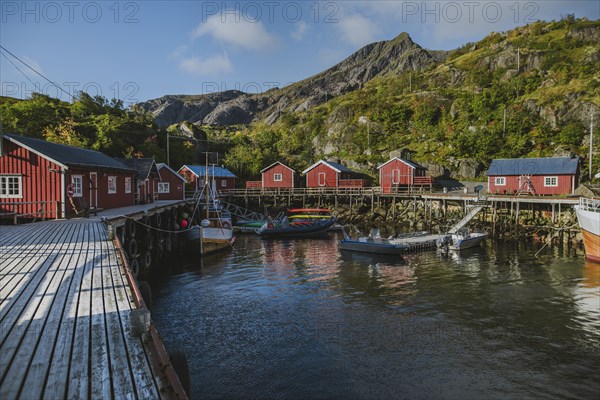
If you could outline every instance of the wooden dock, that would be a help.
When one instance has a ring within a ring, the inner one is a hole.
[[[108,239],[105,224],[97,220],[80,219],[68,221],[51,221],[15,226],[0,226],[0,399],[76,398],[80,399],[113,398],[141,399],[182,398],[180,387],[165,370],[164,360],[157,361],[157,345],[164,351],[163,343],[156,344],[158,336],[150,331],[135,332],[136,326],[131,320],[139,309],[138,290],[132,282],[114,243]]]

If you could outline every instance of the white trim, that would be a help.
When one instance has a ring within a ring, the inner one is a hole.
[[[328,162],[324,160],[320,160],[302,172],[302,174],[306,174],[309,171],[313,169],[320,164],[324,164],[338,173],[340,173],[342,172],[338,169],[329,164]]]
[[[61,218],[66,218],[66,186],[67,188],[66,179],[66,173],[64,169],[62,169],[60,173],[61,173],[61,194],[60,198],[61,206]]]
[[[70,169],[64,164],[63,164],[56,160],[51,158],[37,150],[34,149],[26,145],[14,138],[5,135],[4,137],[10,141],[17,144],[22,147],[35,154],[42,157],[43,158],[56,164],[61,167],[65,170],[66,170]]]
[[[296,187],[295,186],[295,175],[294,177],[295,172],[296,171],[292,170],[292,188]]]
[[[197,174],[186,165],[183,166],[177,171],[178,175],[180,171],[185,168],[186,169],[194,175],[199,178],[201,177]],[[187,180],[186,181],[187,183]]]
[[[322,187],[326,186],[326,178],[327,174],[323,172],[318,172],[317,175],[317,185],[318,187]],[[323,184],[321,184],[321,176],[323,176]]]
[[[494,186],[506,186],[506,177],[504,176],[498,176],[494,177]],[[502,183],[498,183],[501,182],[498,180],[501,180]]]
[[[71,177],[71,188],[73,189],[73,193],[72,197],[74,198],[79,197],[83,197],[83,175],[81,174],[72,174]],[[74,182],[75,178],[79,178],[80,182],[78,186],[78,190],[75,189],[75,187]]]
[[[0,174],[0,179],[5,178],[17,178],[17,183],[18,193],[16,194],[8,194],[8,182],[5,183],[6,185],[7,194],[3,195],[0,192],[0,198],[14,199],[15,198],[23,198],[23,182],[22,175],[20,174]]]
[[[268,170],[274,166],[278,164],[279,164],[288,169],[292,171],[294,171],[293,169],[286,165],[278,161],[274,163],[265,168],[260,171],[262,173]]]
[[[187,183],[187,182],[184,177],[180,175],[177,171],[174,170],[166,164],[164,163],[158,163],[160,164],[156,164],[160,175],[160,169],[165,168],[173,173],[173,174],[184,182]],[[161,180],[162,182],[162,178],[161,176]]]
[[[118,190],[118,183],[117,176],[107,176],[107,194],[117,194]],[[114,191],[111,191],[110,181],[112,177],[113,179],[114,177]]]
[[[133,191],[133,178],[129,176],[127,177],[125,177],[125,194],[131,194]],[[129,189],[128,191],[128,186],[127,184],[129,181]]]
[[[276,182],[282,182],[283,180],[283,174],[281,173],[274,173],[273,176],[273,181]],[[276,178],[278,177],[279,179]]]
[[[392,185],[396,184],[400,184],[401,178],[400,180],[401,174],[401,173],[400,169],[392,169],[391,181]],[[395,178],[395,172],[397,172],[396,176],[397,180],[397,181],[393,178]]]
[[[558,187],[559,185],[559,177],[557,176],[544,176],[544,187]],[[557,182],[554,184],[547,184],[547,180],[549,179],[553,179]]]
[[[395,160],[399,161],[408,166],[410,168],[415,169],[417,168],[413,166],[406,162],[408,161],[397,157],[394,157],[378,167],[378,169],[380,169],[389,163]],[[422,168],[426,169],[425,167]]]
[[[157,182],[157,193],[160,194],[170,194],[170,182]],[[161,189],[161,185],[164,188],[166,185],[166,191],[163,189]]]

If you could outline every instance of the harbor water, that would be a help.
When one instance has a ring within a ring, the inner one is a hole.
[[[581,256],[546,248],[538,258],[534,257],[538,244],[488,242],[482,247],[457,254],[432,251],[408,255],[403,259],[339,252],[337,236],[320,240],[264,241],[254,235],[239,236],[235,250],[203,259],[155,286],[152,316],[167,346],[183,350],[188,358],[192,388],[191,398],[202,399],[531,399],[600,398],[600,266],[585,262]]]

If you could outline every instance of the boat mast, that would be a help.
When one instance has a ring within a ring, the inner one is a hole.
[[[207,151],[205,154],[205,181],[206,201],[206,218],[209,219],[210,215],[209,216],[210,198],[210,193],[209,195],[210,188],[208,182],[209,173],[208,168],[208,158],[209,154]]]
[[[594,115],[593,111],[591,115],[590,132],[590,140],[589,161],[589,177],[590,181],[592,180],[593,176],[593,127],[594,119]]]

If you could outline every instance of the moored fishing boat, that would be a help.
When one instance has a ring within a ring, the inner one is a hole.
[[[340,250],[383,255],[399,255],[406,252],[410,246],[402,243],[391,243],[389,240],[381,238],[380,233],[378,229],[372,229],[369,236],[363,236],[358,229],[354,228],[359,235],[355,238],[351,237],[344,228],[342,231],[344,236],[344,239],[340,241]]]
[[[450,242],[448,245],[448,249],[458,251],[478,246],[488,235],[487,233],[477,232],[473,232],[471,233],[456,233],[451,235]]]
[[[284,217],[282,221],[269,221],[255,231],[263,238],[281,239],[286,238],[303,238],[322,237],[326,236],[329,228],[334,225],[337,219],[333,218],[300,225],[291,225],[286,217]]]
[[[573,208],[575,208],[582,234],[585,248],[586,258],[591,261],[598,263],[600,263],[600,199],[590,198],[580,198],[580,203]]]

